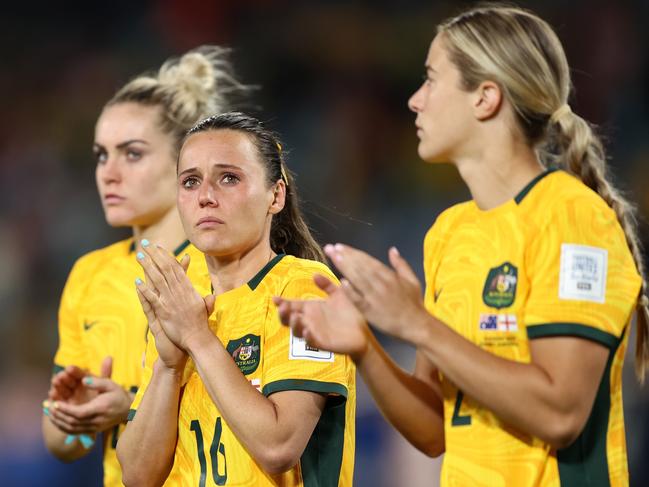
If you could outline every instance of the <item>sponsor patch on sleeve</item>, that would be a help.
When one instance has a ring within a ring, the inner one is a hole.
[[[310,360],[322,362],[334,362],[334,356],[333,352],[318,349],[307,344],[305,339],[294,336],[292,330],[291,329],[290,333],[289,360]]]
[[[607,273],[607,261],[608,253],[606,249],[574,244],[561,244],[561,255],[559,287],[559,298],[566,300],[576,300],[591,301],[601,303],[605,302],[606,281]]]

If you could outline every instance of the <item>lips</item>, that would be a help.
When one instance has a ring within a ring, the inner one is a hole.
[[[223,224],[225,222],[215,217],[210,216],[206,216],[198,220],[196,224],[197,227],[202,228],[217,226]]]
[[[103,200],[105,204],[110,205],[116,205],[120,203],[125,200],[125,198],[119,195],[111,193],[104,195]]]

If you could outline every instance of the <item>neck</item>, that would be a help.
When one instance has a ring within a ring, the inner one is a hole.
[[[467,185],[476,204],[481,210],[488,210],[501,205],[515,197],[533,178],[543,172],[543,168],[539,161],[533,148],[526,144],[509,137],[502,137],[482,146],[481,151],[472,156],[457,159],[455,163],[463,180]]]
[[[263,242],[250,249],[238,254],[225,256],[221,256],[205,255],[207,265],[215,295],[218,295],[241,286],[245,284],[253,278],[276,254],[271,250],[269,240],[264,239]]]
[[[157,244],[172,252],[187,239],[186,238],[178,212],[174,205],[163,217],[153,224],[146,226],[133,226],[133,236],[138,251],[141,247],[141,239],[147,239],[152,243]]]

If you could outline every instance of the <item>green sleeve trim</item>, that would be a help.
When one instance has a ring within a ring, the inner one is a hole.
[[[540,338],[558,336],[573,336],[586,339],[600,343],[611,349],[616,348],[620,341],[618,337],[590,326],[578,323],[549,323],[549,324],[527,325],[527,334],[529,339],[533,339]]]
[[[136,409],[129,409],[129,411],[127,417],[127,421],[132,421],[137,411]]]
[[[64,370],[65,367],[58,364],[54,364],[53,366],[52,375],[55,375],[61,371]]]
[[[348,398],[348,391],[346,387],[338,383],[301,379],[285,379],[272,382],[264,386],[262,392],[263,396],[268,396],[274,393],[289,390],[298,390],[305,391],[328,394],[336,394],[345,398]]]

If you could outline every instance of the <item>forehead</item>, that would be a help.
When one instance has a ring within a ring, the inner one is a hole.
[[[245,169],[262,168],[257,150],[250,136],[239,131],[224,129],[208,130],[191,135],[184,143],[179,160],[179,170],[181,171],[191,166],[209,164],[207,165],[220,164],[235,165]]]
[[[126,102],[105,107],[97,121],[95,129],[95,136],[98,143],[108,144],[115,143],[119,143],[125,140],[134,139],[142,139],[147,140],[164,136],[165,135],[158,123],[160,114],[158,106],[147,106],[135,103]]]
[[[437,71],[446,67],[450,62],[448,59],[445,47],[444,48],[443,35],[439,33],[433,40],[430,45],[426,61],[426,66],[434,69]]]

